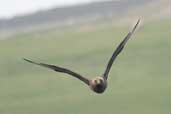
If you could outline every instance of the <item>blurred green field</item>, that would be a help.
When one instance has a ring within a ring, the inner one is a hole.
[[[80,81],[65,74],[57,73],[50,70],[38,66],[32,65],[22,60],[22,56],[38,62],[44,62],[66,67],[78,72],[90,78],[102,74],[111,55],[116,47],[131,28],[127,26],[116,26],[107,24],[102,26],[98,26],[93,28],[85,29],[78,28],[61,31],[54,30],[40,33],[27,34],[23,35],[18,35],[13,38],[0,41],[0,114],[98,114],[167,114],[171,114],[171,32],[171,20],[161,20],[145,24],[138,29],[126,46],[123,52],[119,56],[115,62],[110,73],[109,81],[109,85],[104,94],[100,95],[94,93]]]

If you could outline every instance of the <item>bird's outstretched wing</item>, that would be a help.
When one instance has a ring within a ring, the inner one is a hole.
[[[123,40],[118,46],[114,52],[108,63],[104,73],[103,75],[106,80],[108,77],[109,72],[114,61],[119,54],[122,50],[127,42],[130,38],[131,36],[134,32],[138,25],[140,21],[140,19],[139,19],[136,24],[132,30],[132,31],[129,32]]]
[[[77,73],[74,72],[68,69],[53,65],[46,64],[42,63],[38,63],[27,59],[23,58],[24,60],[30,63],[45,67],[53,70],[57,72],[66,73],[73,76],[82,81],[88,85],[89,85],[89,79],[86,78]]]

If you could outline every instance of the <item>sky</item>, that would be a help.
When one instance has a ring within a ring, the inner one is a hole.
[[[89,2],[94,1],[96,0],[0,0],[1,1],[0,4],[0,18],[9,18],[17,15],[21,15],[26,13],[30,13],[38,10],[46,9],[52,7],[58,6],[71,5],[75,4]]]

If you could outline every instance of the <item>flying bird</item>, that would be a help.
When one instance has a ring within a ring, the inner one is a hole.
[[[44,67],[54,70],[54,71],[68,74],[80,80],[90,87],[91,90],[95,92],[101,94],[99,93],[103,93],[106,90],[107,86],[107,81],[110,69],[111,69],[112,65],[116,58],[123,49],[125,45],[132,35],[137,27],[140,21],[140,19],[139,19],[134,27],[125,37],[122,42],[121,42],[113,53],[109,61],[108,62],[108,63],[104,72],[101,76],[98,76],[92,79],[89,79],[83,76],[82,75],[71,70],[66,68],[54,65],[53,65],[42,63],[35,62],[24,58],[23,59],[28,62],[34,64]]]

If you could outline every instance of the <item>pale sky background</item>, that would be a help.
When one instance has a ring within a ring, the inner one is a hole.
[[[7,18],[15,16],[20,14],[20,15],[22,14],[29,13],[39,10],[46,9],[51,7],[67,5],[71,5],[81,3],[89,2],[94,1],[98,1],[96,0],[0,0],[0,18]]]

